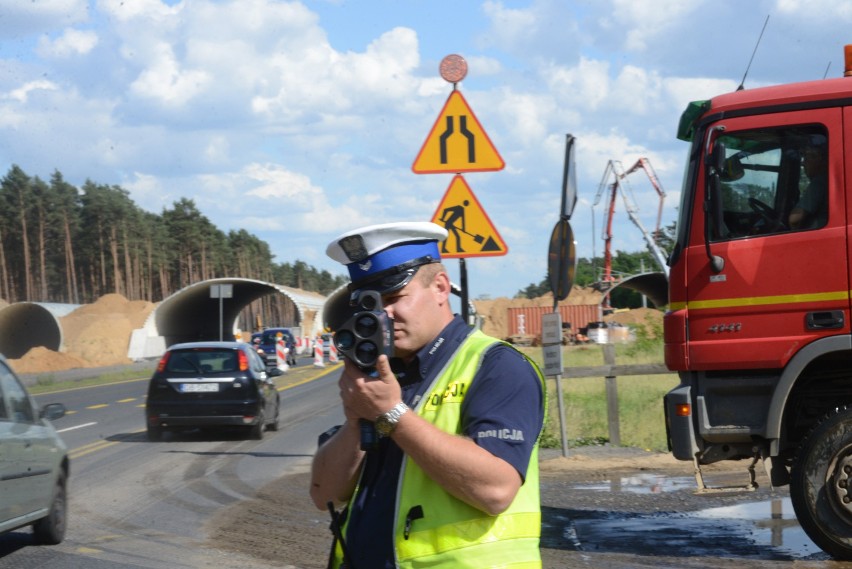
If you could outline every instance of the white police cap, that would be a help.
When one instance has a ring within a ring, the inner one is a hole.
[[[384,294],[401,288],[409,282],[420,266],[440,261],[440,255],[437,243],[447,238],[447,230],[431,222],[398,222],[364,227],[347,232],[334,239],[328,246],[326,252],[331,258],[346,265],[352,282],[350,289],[372,289]]]

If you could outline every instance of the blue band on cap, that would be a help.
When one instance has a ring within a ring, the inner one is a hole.
[[[351,263],[347,265],[351,280],[354,284],[365,278],[415,259],[430,256],[436,261],[440,259],[437,242],[433,241],[418,242],[401,244],[378,252],[362,262]]]

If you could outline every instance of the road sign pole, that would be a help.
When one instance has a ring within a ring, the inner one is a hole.
[[[460,257],[459,262],[461,288],[461,315],[465,323],[469,325],[468,291],[467,276],[465,259]]]
[[[224,324],[223,321],[223,298],[233,298],[233,284],[222,284],[220,285],[211,285],[209,290],[210,294],[210,298],[217,298],[219,305],[219,340],[222,341],[224,336],[223,331]]]
[[[562,325],[561,314],[558,310],[554,303],[554,312],[542,315],[542,339],[544,366],[544,376],[554,376],[556,389],[561,430],[562,448],[563,457],[568,457],[567,430],[566,425],[564,399],[562,385],[563,356],[562,351]]]

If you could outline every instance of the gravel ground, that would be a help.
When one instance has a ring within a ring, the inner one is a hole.
[[[772,490],[759,464],[757,471],[758,489],[752,492],[723,490],[697,494],[692,464],[674,460],[670,455],[629,448],[603,446],[570,449],[566,458],[560,450],[544,449],[541,458],[542,526],[542,557],[546,568],[578,567],[624,569],[642,567],[704,567],[784,568],[849,567],[832,561],[806,539],[793,547],[782,540],[801,533],[789,507],[786,488]],[[280,566],[308,569],[325,567],[330,538],[328,513],[316,510],[308,498],[308,472],[302,472],[281,478],[262,489],[254,500],[242,502],[219,515],[209,526],[210,546],[238,551]],[[748,480],[746,462],[729,462],[704,468],[706,485],[716,488],[743,487]],[[748,512],[751,506],[765,506],[766,514],[753,519]],[[762,540],[763,529],[774,537]],[[776,529],[782,542],[775,542]]]

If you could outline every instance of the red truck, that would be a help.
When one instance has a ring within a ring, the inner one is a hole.
[[[852,46],[846,46],[846,77],[737,91],[690,104],[680,119],[678,137],[691,143],[680,204],[675,246],[670,256],[669,304],[665,319],[665,360],[668,368],[679,373],[680,384],[664,397],[668,444],[675,458],[694,462],[698,484],[703,485],[701,466],[724,460],[748,460],[749,484],[754,485],[754,466],[761,460],[774,487],[789,484],[791,499],[800,525],[817,545],[837,559],[852,559],[852,330],[850,324],[852,262]]]

